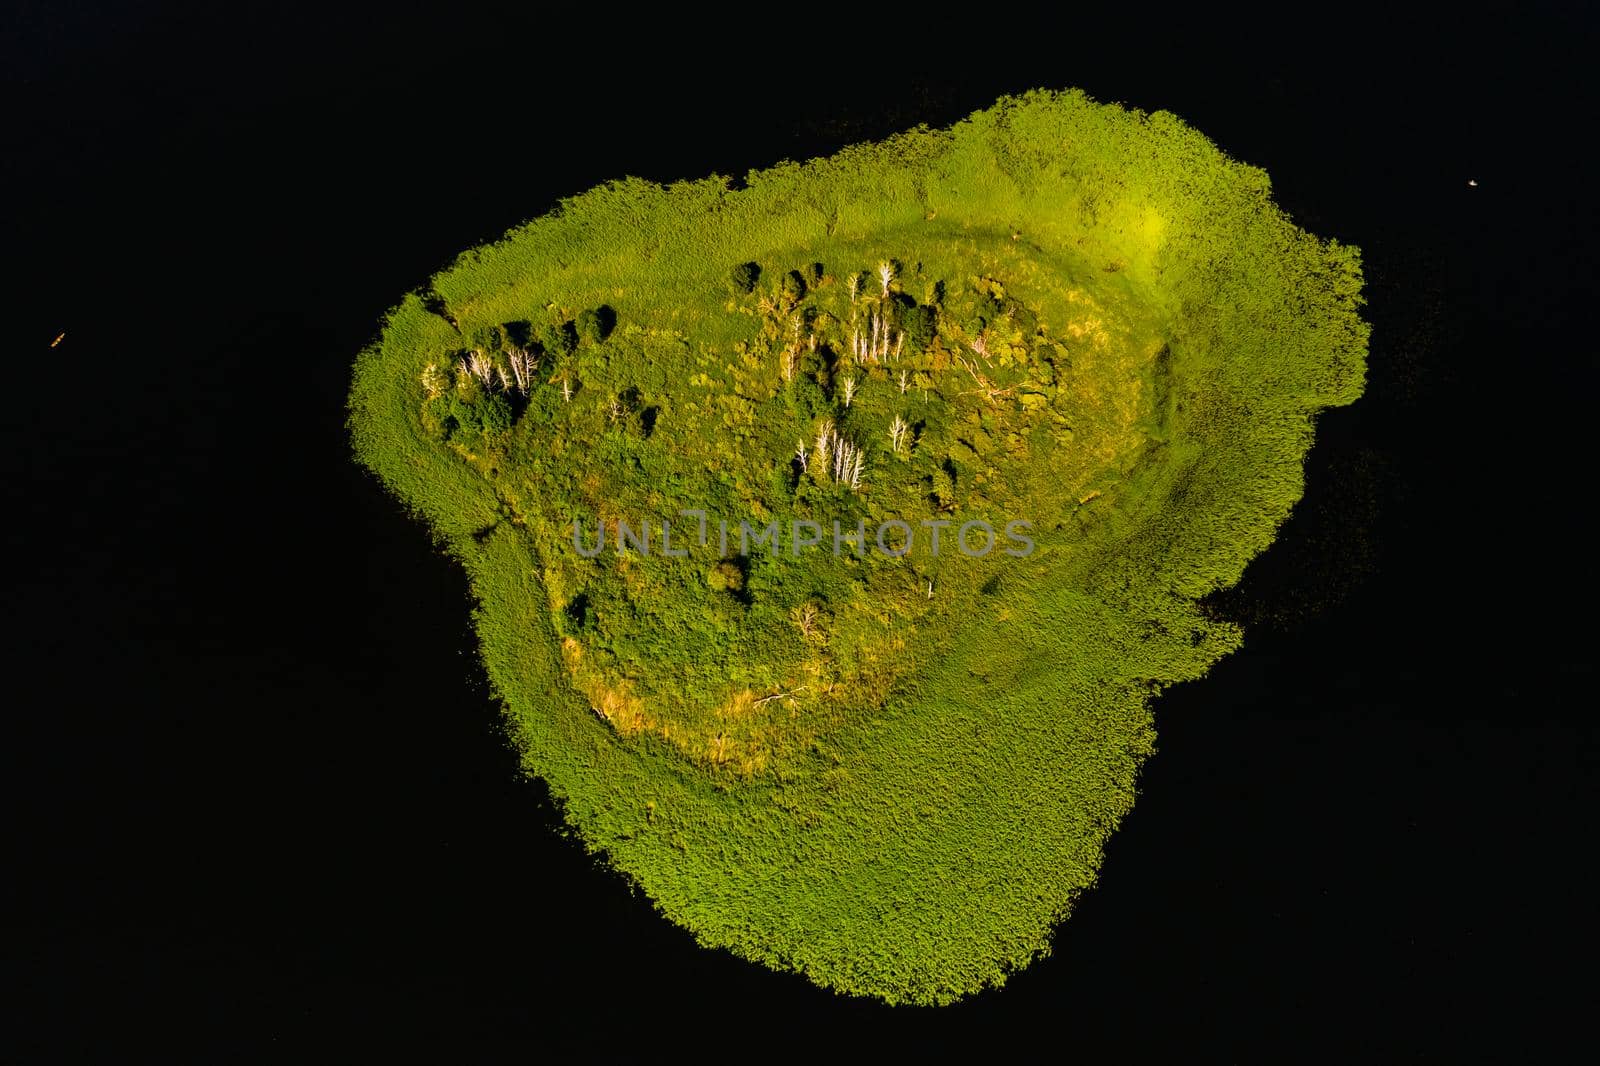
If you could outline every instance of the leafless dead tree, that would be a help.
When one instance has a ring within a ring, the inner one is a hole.
[[[513,348],[509,353],[509,362],[518,390],[526,394],[529,386],[537,360],[528,350],[520,348]]]
[[[836,436],[833,445],[833,475],[835,480],[847,480],[855,455],[854,445],[846,439]]]
[[[477,378],[486,387],[491,385],[494,366],[483,352],[474,350],[468,358],[468,367],[473,376]]]
[[[980,392],[988,402],[995,403],[1001,397],[1009,394],[1013,391],[1012,387],[1000,388],[984,375],[980,374],[970,362],[958,355],[957,359],[973,378],[979,388],[970,391]]]
[[[825,476],[829,465],[829,460],[834,434],[834,423],[830,420],[824,420],[819,427],[815,443],[815,455],[819,463],[819,468]]]
[[[901,452],[903,442],[909,427],[902,417],[897,414],[889,427],[889,434],[891,438],[892,450],[897,453]]]
[[[865,449],[838,432],[832,420],[825,420],[819,428],[813,457],[819,460],[813,474],[820,480],[824,479],[831,473],[834,480],[847,484],[853,489],[859,489],[865,465]]]

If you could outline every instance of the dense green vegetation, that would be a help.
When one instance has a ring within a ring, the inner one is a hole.
[[[1233,583],[1297,501],[1315,412],[1360,394],[1366,342],[1357,251],[1301,233],[1270,203],[1266,174],[1230,160],[1174,117],[1095,105],[1080,94],[1034,94],[1002,102],[948,131],[919,130],[820,160],[752,173],[737,191],[722,177],[664,187],[631,179],[598,188],[459,260],[398,306],[356,367],[350,418],[357,456],[430,525],[471,576],[485,661],[529,771],[546,779],[580,834],[701,940],[838,989],[895,1001],[944,1002],[992,983],[1047,949],[1051,929],[1094,878],[1104,841],[1134,800],[1137,769],[1155,744],[1148,701],[1166,684],[1200,677],[1241,635],[1197,606],[1202,595]],[[954,548],[964,527],[979,548],[991,524],[995,544],[978,558]],[[750,532],[776,534],[777,545],[742,543]]]

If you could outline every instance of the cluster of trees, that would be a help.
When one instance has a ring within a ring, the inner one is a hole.
[[[557,385],[565,402],[573,395],[572,371],[564,365],[582,344],[600,345],[614,333],[618,317],[611,307],[604,305],[579,312],[574,318],[550,321],[536,328],[528,320],[488,325],[471,333],[469,348],[457,352],[445,367],[431,362],[422,373],[425,424],[441,440],[462,440],[497,435],[509,430],[534,398],[541,384]]]
[[[902,402],[914,380],[925,384],[934,376],[927,357],[938,346],[947,286],[940,280],[929,285],[924,303],[904,291],[901,262],[889,258],[871,270],[848,273],[830,301],[823,286],[836,284],[819,261],[778,274],[774,282],[762,286],[763,266],[754,261],[735,264],[729,271],[729,285],[736,294],[758,294],[758,307],[767,322],[768,336],[774,337],[783,391],[791,410],[803,425],[823,425],[819,436],[799,441],[790,461],[792,488],[808,475],[812,481],[861,489],[870,451],[861,441],[883,435],[891,454],[907,455],[917,439]],[[986,289],[977,288],[952,311],[954,324],[980,339],[986,327],[1008,315],[1007,308]],[[870,381],[885,379],[894,393],[892,414],[871,415],[848,436],[844,424],[859,421],[853,409]],[[990,399],[998,399],[1004,391],[984,377]]]
[[[941,518],[983,505],[1005,505],[1003,477],[975,476],[1019,456],[1025,411],[1011,396],[1011,384],[1034,370],[1017,328],[1027,311],[996,282],[982,277],[948,295],[943,282],[917,280],[917,300],[892,259],[866,270],[828,275],[822,264],[739,263],[728,269],[728,286],[756,321],[760,339],[750,342],[748,313],[719,323],[711,312],[727,298],[715,284],[707,292],[701,345],[683,344],[684,331],[650,331],[602,356],[594,350],[616,326],[609,308],[597,308],[544,324],[508,323],[469,334],[471,346],[428,374],[436,426],[473,464],[516,473],[500,483],[513,512],[532,515],[531,499],[546,513],[679,503],[759,514],[792,512],[853,529],[858,519],[882,513]],[[807,723],[875,704],[909,661],[867,613],[840,609],[836,627],[813,626],[817,646],[794,647],[788,613],[796,586],[825,603],[834,603],[847,577],[817,564],[804,577],[760,562],[745,569],[666,562],[622,576],[558,552],[550,574],[555,629],[581,640],[587,681],[623,694],[640,663],[695,663],[654,688],[652,707],[672,706],[673,727],[716,710],[729,678],[720,670],[742,655],[762,664],[745,680],[759,709],[778,687],[804,699]],[[963,593],[963,585],[918,566],[899,584],[875,572],[864,577],[881,602],[893,601],[910,618]],[[670,446],[650,447],[656,412],[630,380],[682,404]],[[694,758],[706,757],[695,726],[673,740]],[[803,697],[794,686],[797,671],[817,678]],[[791,743],[790,727],[774,720],[775,744]],[[495,440],[520,420],[530,431]],[[721,647],[715,663],[691,649]],[[587,386],[571,406],[579,372]]]

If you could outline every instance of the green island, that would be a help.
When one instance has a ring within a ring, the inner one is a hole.
[[[1076,91],[1007,98],[947,130],[920,129],[816,161],[666,186],[629,178],[587,192],[457,261],[400,302],[355,367],[349,419],[356,454],[466,568],[484,660],[527,773],[545,779],[580,837],[700,941],[843,992],[905,1003],[942,1004],[995,984],[1049,950],[1051,931],[1095,880],[1105,841],[1135,800],[1138,771],[1156,744],[1150,701],[1164,686],[1201,677],[1243,634],[1201,604],[1266,547],[1298,499],[1317,411],[1361,394],[1367,338],[1358,250],[1303,233],[1271,203],[1266,173],[1231,160],[1174,116],[1097,104]],[[552,916],[516,915],[517,885],[504,885],[508,934]]]

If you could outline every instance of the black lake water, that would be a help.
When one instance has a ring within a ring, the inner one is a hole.
[[[14,566],[13,824],[6,830],[19,892],[6,926],[37,1049],[102,1051],[152,1036],[175,1048],[366,1049],[399,1037],[407,1050],[570,1045],[598,1053],[723,1038],[755,1053],[789,1050],[812,1033],[934,1049],[1043,1033],[1139,1048],[1319,1050],[1334,1038],[1411,1051],[1498,1037],[1560,1024],[1585,998],[1555,976],[1592,936],[1581,857],[1595,795],[1589,627],[1575,621],[1594,576],[1568,503],[1581,483],[1594,348],[1578,321],[1592,277],[1593,208],[1556,101],[1577,98],[1585,27],[1385,44],[1345,81],[1296,56],[1215,63],[1175,47],[1158,63],[1014,53],[1003,63],[904,62],[856,79],[740,77],[687,52],[620,48],[571,70],[438,49],[442,18],[326,14],[313,34],[287,16],[111,9],[85,14],[25,9],[6,78],[20,117],[10,139],[13,375],[61,384],[14,391],[9,552]],[[461,251],[600,181],[630,173],[663,181],[759,168],[926,122],[938,126],[1029,86],[1081,87],[1097,98],[1174,111],[1233,155],[1269,171],[1281,206],[1311,232],[1362,246],[1374,332],[1366,397],[1321,419],[1303,501],[1276,544],[1214,608],[1251,626],[1243,650],[1155,703],[1160,749],[1144,770],[1138,807],[1110,843],[1100,883],[1057,934],[1053,955],[973,1000],[943,1010],[888,1010],[700,948],[568,837],[542,786],[520,781],[477,659],[464,576],[349,458],[343,408],[350,364],[390,303]],[[451,22],[453,40],[502,40],[497,22]],[[1457,59],[1493,54],[1493,76],[1460,84]],[[471,75],[441,88],[438,65],[460,61]]]

